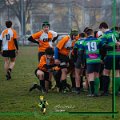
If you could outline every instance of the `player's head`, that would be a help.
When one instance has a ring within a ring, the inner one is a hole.
[[[90,27],[86,27],[83,32],[86,33],[89,28]]]
[[[42,25],[42,29],[46,32],[48,32],[50,27],[50,26],[49,22],[45,21],[47,22],[43,22]]]
[[[75,36],[78,36],[78,31],[76,30],[71,30],[70,35],[72,40],[73,40],[77,37]]]
[[[85,38],[86,36],[87,35],[83,32],[81,33],[80,34],[80,38]]]
[[[89,37],[90,36],[94,36],[94,31],[93,30],[89,28],[86,32],[87,36]]]
[[[54,52],[53,48],[49,47],[45,50],[45,53],[48,59],[49,57],[49,59],[52,58],[53,58]]]
[[[44,96],[40,96],[40,100],[43,100],[44,98]]]
[[[84,32],[86,37],[87,37],[87,34],[86,33],[89,28],[90,27],[86,27],[83,31]]]
[[[106,29],[108,29],[108,24],[106,22],[102,22],[99,26],[99,29],[103,32],[105,32]]]
[[[5,24],[7,28],[11,28],[12,26],[12,21],[6,21]]]

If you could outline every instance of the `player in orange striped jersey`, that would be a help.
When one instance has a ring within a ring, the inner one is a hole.
[[[66,83],[67,75],[67,71],[69,59],[69,54],[71,49],[72,51],[72,40],[79,34],[73,31],[72,30],[70,36],[68,35],[64,37],[60,40],[56,46],[55,51],[55,64],[60,64],[62,74],[61,75],[61,89],[64,93],[65,92],[68,84]]]
[[[51,30],[50,29],[50,24],[47,22],[43,22],[42,26],[42,30],[39,31],[39,32],[32,34],[33,35],[29,37],[28,40],[34,43],[37,43],[39,45],[38,50],[38,60],[40,60],[41,56],[45,54],[45,49],[49,47],[52,47],[52,42],[54,42],[57,38],[58,37],[57,33]]]
[[[35,75],[37,76],[40,81],[40,86],[36,84],[35,83],[31,89],[30,87],[30,91],[31,91],[36,88],[40,90],[42,90],[42,92],[46,92],[46,90],[48,90],[50,75],[50,73],[52,69],[55,65],[54,62],[54,58],[53,57],[54,53],[53,48],[48,47],[45,51],[45,55],[42,56],[38,65],[38,67],[35,71]]]
[[[4,58],[5,63],[4,66],[6,72],[6,76],[7,80],[10,80],[11,78],[11,72],[14,67],[15,63],[16,54],[18,54],[18,50],[17,37],[18,39],[17,34],[17,33],[14,29],[10,28],[12,27],[12,22],[10,21],[6,21],[6,25],[7,29],[3,30],[0,37],[0,50],[2,54],[2,55]]]

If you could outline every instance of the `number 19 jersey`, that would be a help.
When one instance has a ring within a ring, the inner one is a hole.
[[[86,60],[87,64],[89,64],[100,63],[101,59],[100,52],[99,54],[100,49],[103,45],[102,41],[100,40],[102,39],[99,39],[95,38],[91,36],[87,38],[86,38],[82,44],[82,50],[84,50],[86,55]]]
[[[6,29],[2,32],[0,36],[0,40],[2,40],[2,48],[3,52],[5,50],[15,50],[16,48],[14,43],[14,39],[17,39],[17,34],[15,30],[11,28],[8,28]]]

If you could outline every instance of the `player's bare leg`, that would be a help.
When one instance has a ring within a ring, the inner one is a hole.
[[[4,67],[6,74],[9,67],[9,58],[4,58]]]
[[[9,62],[9,58],[4,58],[4,67],[6,74],[6,78],[7,80],[11,79],[11,78],[8,73],[9,66],[10,60]]]
[[[75,68],[75,76],[76,88],[76,93],[79,94],[80,92],[80,80],[81,70],[77,68]]]
[[[45,86],[44,73],[43,71],[39,70],[37,70],[37,75],[40,81],[40,85],[43,93],[46,92]]]
[[[64,91],[66,88],[67,81],[66,83],[67,76],[67,68],[62,68],[61,73],[62,71],[61,78],[61,89]]]

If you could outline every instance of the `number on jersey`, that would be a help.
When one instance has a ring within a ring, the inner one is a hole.
[[[9,42],[10,38],[10,34],[7,34],[6,36],[6,40],[8,40]]]
[[[89,53],[90,51],[93,52],[97,50],[97,43],[95,42],[88,42],[87,44]]]

